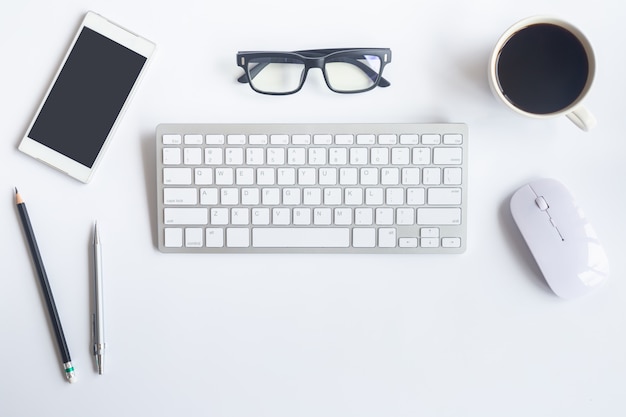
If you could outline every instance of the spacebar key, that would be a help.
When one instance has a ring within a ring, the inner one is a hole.
[[[306,248],[349,247],[350,241],[350,229],[346,228],[253,228],[252,233],[252,246],[257,247],[273,248],[271,247],[284,248],[294,247],[299,248]]]

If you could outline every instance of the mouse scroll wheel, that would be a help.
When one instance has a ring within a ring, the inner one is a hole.
[[[536,205],[541,209],[539,210],[546,211],[549,207],[549,206],[544,197],[540,196],[535,199],[535,201]]]

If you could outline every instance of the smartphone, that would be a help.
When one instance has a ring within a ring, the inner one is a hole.
[[[19,150],[85,183],[90,181],[139,82],[155,49],[155,44],[115,24],[95,13],[88,11],[52,83],[19,145]]]

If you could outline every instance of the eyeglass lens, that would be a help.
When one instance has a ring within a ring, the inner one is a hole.
[[[326,81],[331,89],[341,92],[351,92],[364,91],[373,87],[379,79],[381,66],[381,59],[377,56],[354,53],[346,53],[332,56],[326,60],[324,70]],[[248,61],[249,82],[255,90],[268,93],[288,93],[296,91],[301,85],[304,77],[305,65],[303,61],[296,58],[272,57],[264,57],[260,58],[253,58]]]
[[[300,87],[304,73],[305,66],[303,62],[297,59],[264,57],[265,58],[253,58],[248,61],[249,82],[253,88],[261,92],[274,93],[286,93],[295,91]]]
[[[328,60],[325,65],[325,70],[327,81],[331,89],[341,92],[351,92],[368,90],[374,86],[378,80],[380,74],[381,64],[381,60],[378,56],[358,54],[347,54],[345,55],[339,55]]]

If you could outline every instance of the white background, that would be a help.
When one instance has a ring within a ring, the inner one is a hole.
[[[25,0],[5,3],[0,14],[0,112],[2,124],[0,151],[0,209],[0,339],[0,416],[316,416],[626,416],[626,289],[624,162],[626,154],[623,100],[625,92],[624,3],[617,0],[432,1],[412,0],[227,1]],[[155,126],[165,122],[466,122],[469,126],[469,202],[468,251],[462,255],[425,256],[295,255],[163,255],[155,249]],[[157,43],[159,49],[93,181],[82,184],[18,152],[17,146],[86,10],[93,10]],[[599,121],[592,133],[581,132],[564,117],[545,121],[527,119],[508,110],[491,95],[486,78],[488,58],[500,34],[517,21],[534,14],[550,14],[572,22],[588,36],[597,54],[597,77],[585,103]],[[566,302],[552,295],[511,219],[507,200],[520,185],[539,177],[554,177],[567,185],[589,217],[606,248],[613,272],[608,286],[584,298]],[[235,81],[241,72],[234,62],[237,50],[288,50],[354,46],[392,48],[393,60],[384,71],[392,86],[353,96],[330,93],[318,72],[311,73],[303,91],[290,97],[266,97]],[[66,383],[14,202],[15,185],[26,200],[79,378],[77,385]],[[105,267],[107,353],[104,377],[96,374],[90,348],[90,239],[95,219],[101,227]]]

